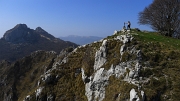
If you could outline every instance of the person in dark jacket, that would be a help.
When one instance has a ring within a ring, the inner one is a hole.
[[[127,31],[128,29],[131,30],[131,24],[129,20],[126,24],[127,24]]]

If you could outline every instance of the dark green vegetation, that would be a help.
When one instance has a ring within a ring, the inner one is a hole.
[[[93,43],[80,48],[77,48],[76,52],[70,52],[74,49],[70,48],[66,49],[58,55],[54,53],[42,51],[36,52],[31,55],[26,57],[19,60],[14,63],[10,63],[6,61],[0,62],[0,89],[2,89],[2,92],[0,92],[0,100],[9,99],[16,101],[22,101],[27,95],[31,95],[31,101],[37,100],[35,92],[39,87],[44,87],[44,88],[38,98],[39,101],[46,101],[48,96],[51,95],[53,96],[53,101],[70,101],[74,100],[79,101],[87,101],[87,98],[85,94],[85,85],[82,79],[81,67],[85,70],[85,74],[88,76],[93,75],[94,71],[93,67],[95,58],[95,53],[99,48],[103,42],[96,42],[98,43]],[[162,36],[157,33],[153,32],[139,32],[135,30],[132,30],[131,33],[134,37],[133,41],[127,44],[127,46],[133,46],[142,51],[142,62],[141,60],[142,67],[146,67],[141,70],[139,75],[148,81],[144,82],[140,82],[141,88],[145,93],[147,101],[151,101],[155,100],[162,101],[166,100],[175,101],[179,101],[180,89],[180,78],[178,74],[180,74],[180,45],[179,47],[180,40],[175,39],[168,37]],[[130,71],[127,69],[126,73],[119,78],[115,78],[115,76],[111,76],[109,79],[109,84],[106,88],[106,95],[103,101],[121,101],[129,99],[129,92],[133,87],[137,92],[138,87],[123,80],[125,75]],[[124,53],[124,55],[120,56],[120,48],[123,43],[118,40],[113,40],[117,36],[124,33],[119,33],[112,36],[107,37],[107,62],[103,66],[107,71],[112,64],[117,65],[118,63],[133,60],[136,58],[134,55],[128,53]],[[49,70],[51,70],[50,75],[51,73],[51,80],[46,82],[42,81],[42,75]],[[67,58],[67,62],[62,62],[66,56]],[[52,69],[54,65],[57,69]],[[41,82],[38,87],[39,80]],[[122,59],[120,62],[120,57],[122,57]],[[142,95],[138,93],[139,97]],[[121,96],[117,97],[119,93]]]

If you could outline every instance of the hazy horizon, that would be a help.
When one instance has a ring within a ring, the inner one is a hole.
[[[56,0],[52,1],[44,0],[31,0],[27,1],[21,0],[16,1],[10,0],[0,0],[0,9],[1,15],[0,24],[1,28],[0,33],[0,38],[3,37],[4,33],[18,24],[26,24],[29,28],[34,29],[37,27],[41,27],[49,33],[56,37],[72,35],[87,36],[93,36],[104,37],[113,34],[114,30],[119,30],[123,28],[124,22],[131,21],[132,25],[131,28],[138,28],[142,30],[153,30],[147,26],[143,26],[138,24],[138,13],[142,11],[146,7],[151,4],[153,0],[143,0],[139,1],[129,0],[116,0],[112,1],[104,0],[97,0],[99,1],[93,0],[89,1],[75,0],[77,1],[69,0]]]

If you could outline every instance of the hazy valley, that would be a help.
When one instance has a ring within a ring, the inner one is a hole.
[[[58,37],[63,40],[68,41],[75,43],[79,45],[82,45],[89,44],[95,41],[99,41],[100,39],[104,39],[102,37],[92,36],[82,36],[74,35],[71,35],[63,37]]]

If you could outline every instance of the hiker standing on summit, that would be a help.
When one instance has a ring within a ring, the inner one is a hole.
[[[130,28],[131,24],[129,20],[126,24],[127,24],[127,31],[128,29],[131,30],[131,26]]]

